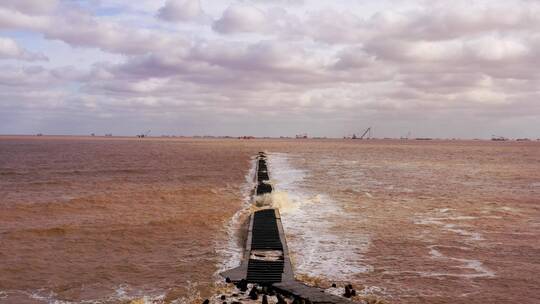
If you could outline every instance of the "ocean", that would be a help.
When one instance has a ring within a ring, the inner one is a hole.
[[[280,210],[296,277],[303,282],[325,288],[334,283],[352,283],[364,299],[377,299],[392,303],[540,303],[540,200],[540,142],[372,140],[321,140],[144,138],[54,137],[0,136],[0,303],[197,303],[223,289],[219,272],[239,265],[246,221],[252,209],[252,194],[256,152],[264,150],[268,155],[270,181],[276,190],[266,199]]]

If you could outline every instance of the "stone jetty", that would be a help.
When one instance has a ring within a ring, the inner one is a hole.
[[[287,303],[286,299],[293,303],[353,303],[351,300],[324,292],[324,290],[307,285],[295,280],[293,270],[288,251],[287,244],[279,210],[275,208],[266,208],[253,212],[250,216],[247,237],[241,263],[239,267],[221,273],[228,283],[234,284],[243,293],[249,291],[248,298],[252,300],[260,300],[264,303],[268,303],[268,296],[276,297],[278,303]],[[257,184],[254,190],[256,196],[270,195],[274,189],[270,183],[270,175],[267,163],[267,155],[263,152],[259,152],[257,159],[256,178]],[[351,297],[355,292],[352,286],[346,286],[344,296]]]

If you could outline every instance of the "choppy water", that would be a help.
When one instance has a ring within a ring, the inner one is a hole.
[[[271,198],[274,205],[280,208],[297,278],[326,288],[333,282],[352,282],[364,296],[373,296],[391,303],[538,303],[540,299],[540,240],[540,143],[374,141],[218,140],[157,139],[26,138],[0,138],[0,303],[128,303],[132,301],[147,303],[195,303],[219,289],[217,272],[238,265],[243,241],[241,231],[249,213],[254,170],[253,157],[257,151],[268,151],[271,181],[276,189]]]
[[[322,277],[332,280],[350,280],[356,275],[370,270],[370,266],[364,263],[363,254],[369,245],[369,236],[366,232],[349,229],[340,223],[360,220],[346,213],[344,209],[325,192],[311,190],[305,186],[308,176],[306,171],[294,167],[291,162],[294,155],[271,153],[269,157],[269,168],[275,188],[272,198],[275,207],[279,208],[282,215],[283,225],[288,237],[288,242],[297,274],[317,278]]]

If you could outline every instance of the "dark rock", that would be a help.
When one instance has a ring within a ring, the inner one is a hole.
[[[293,301],[293,304],[305,304],[305,300],[303,298],[299,297],[295,297]]]
[[[203,304],[209,304],[210,301],[207,299],[203,301]]]
[[[246,280],[244,279],[243,279],[236,284],[237,288],[244,292],[247,291],[247,284],[248,284]]]
[[[262,300],[262,304],[268,304],[268,302],[267,295],[263,295]]]
[[[352,290],[353,288],[352,284],[348,284],[347,287]]]
[[[277,294],[277,303],[280,304],[286,304],[286,303],[283,297],[279,294]]]
[[[258,298],[258,295],[256,286],[253,286],[250,292],[249,291],[249,295],[250,299],[255,300],[259,299]]]
[[[351,289],[351,296],[356,296],[356,290],[355,289]]]
[[[225,301],[223,301],[222,304],[227,304],[227,302]]]
[[[221,295],[220,299],[223,300],[227,299],[226,298],[226,296],[225,295]]]
[[[332,286],[330,287],[335,288],[337,287],[336,283],[332,283]]]
[[[230,278],[228,277],[226,277],[225,280],[226,283],[231,283],[232,282]]]
[[[257,187],[257,195],[261,195],[267,193],[271,193],[272,191],[272,186],[269,184],[263,183],[259,183]]]
[[[232,297],[238,297],[238,294],[234,293],[233,292]]]
[[[238,301],[234,301],[230,304],[240,304],[242,303]]]
[[[351,293],[349,286],[346,286],[345,288],[345,292],[343,296],[347,298],[350,298],[352,296]]]

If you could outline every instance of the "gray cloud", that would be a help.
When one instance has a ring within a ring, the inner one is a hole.
[[[162,19],[167,21],[176,22],[196,21],[200,21],[206,19],[205,14],[201,6],[200,0],[168,0],[163,7],[159,9],[157,16]]]
[[[72,115],[79,117],[86,127],[78,132],[90,132],[93,125],[106,123],[110,132],[125,132],[135,134],[142,125],[168,132],[215,133],[228,132],[241,135],[250,126],[254,135],[280,135],[308,131],[321,135],[338,136],[357,131],[358,125],[379,125],[379,136],[401,136],[399,130],[414,128],[417,136],[489,136],[502,120],[516,136],[533,136],[540,128],[529,123],[540,118],[539,99],[540,73],[536,68],[540,63],[539,4],[533,1],[511,1],[499,4],[487,1],[465,7],[462,2],[435,1],[430,5],[418,0],[414,9],[398,4],[368,13],[334,5],[308,7],[308,0],[302,8],[284,0],[261,4],[258,0],[233,4],[218,2],[223,8],[211,23],[198,0],[168,1],[158,9],[137,11],[132,2],[128,13],[111,16],[100,16],[78,5],[52,2],[41,7],[35,2],[7,2],[0,4],[0,29],[37,33],[44,48],[40,50],[18,38],[0,38],[0,126],[4,130],[17,130],[16,121],[1,118],[16,115],[21,118],[44,117],[42,124],[20,126],[20,130],[69,130],[69,122],[61,117]],[[99,49],[106,53],[123,55],[121,60],[79,59],[93,63],[82,68],[55,61],[46,46],[53,41],[63,41],[74,55],[81,49]],[[127,122],[115,131],[114,121],[123,119]],[[52,60],[46,65],[37,65],[46,55]],[[467,133],[467,127],[479,129],[477,133]],[[257,122],[253,118],[253,112],[259,113]]]
[[[45,14],[49,13],[56,8],[59,2],[58,0],[3,0],[0,6],[18,11],[25,13],[38,15]]]
[[[270,25],[264,12],[254,6],[248,5],[232,5],[226,9],[220,19],[216,20],[213,24],[212,27],[215,31],[226,34],[244,32],[264,32],[268,30]]]

